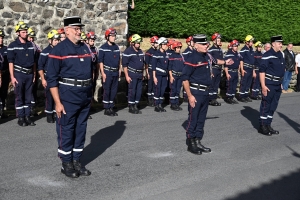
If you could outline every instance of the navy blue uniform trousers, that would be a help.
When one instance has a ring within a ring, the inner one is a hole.
[[[61,101],[67,114],[62,114],[62,117],[56,119],[56,127],[58,135],[58,145],[59,143],[58,151],[58,155],[63,162],[68,162],[74,160],[79,160],[82,153],[84,147],[87,124],[87,121],[89,114],[91,99],[88,99],[85,103],[81,104],[74,104],[69,102]]]
[[[256,78],[253,78],[252,85],[252,91],[251,96],[253,97],[257,97],[259,93],[260,89],[260,83],[259,74],[259,70],[255,70],[256,76]]]
[[[282,85],[266,85],[269,89],[270,90],[267,94],[267,96],[263,96],[262,94],[262,99],[260,107],[260,113],[259,124],[262,125],[269,125],[272,123],[273,115],[275,111],[277,108],[282,91],[281,86]]]
[[[5,102],[7,98],[8,92],[8,88],[10,81],[10,75],[8,70],[4,70],[6,71],[2,71],[2,83],[0,89],[0,102],[1,100],[0,105],[2,102],[2,108],[4,108],[6,106],[6,102]]]
[[[164,93],[166,89],[167,85],[167,80],[168,82],[167,76],[164,76],[156,75],[157,81],[158,81],[156,86],[154,83],[154,88],[155,90],[154,95],[155,105],[162,104],[164,99]]]
[[[209,100],[212,100],[217,99],[218,89],[220,84],[221,76],[221,69],[212,68],[212,72],[214,76],[212,78],[212,83],[209,89]]]
[[[253,74],[253,69],[251,68],[246,67],[243,69],[247,72],[243,74],[245,75],[241,77],[240,89],[240,93],[239,97],[241,98],[245,98],[249,97],[249,88],[250,90]]]
[[[128,85],[128,104],[138,104],[140,100],[142,92],[142,79],[140,78],[131,78],[131,81]]]
[[[148,94],[148,99],[153,99],[154,95],[154,90],[153,75],[153,71],[149,69],[148,70],[150,79],[149,77],[148,82],[148,89],[147,96]]]
[[[14,70],[14,75],[18,83],[16,83],[16,85],[14,89],[15,97],[15,104],[17,118],[18,117],[30,116],[30,112],[32,96],[33,78],[33,74],[27,74],[15,71]]]
[[[170,103],[173,104],[179,104],[179,95],[181,90],[182,84],[182,80],[180,76],[177,76],[173,75],[174,79],[173,83],[170,83]]]
[[[208,109],[209,100],[209,96],[207,92],[193,90],[191,89],[192,94],[195,98],[197,102],[196,103],[194,108],[191,107],[189,103],[188,107],[189,113],[188,117],[188,121],[186,129],[186,134],[187,138],[198,138],[202,139],[204,134],[204,126],[207,113]]]
[[[117,93],[118,87],[118,76],[108,76],[107,74],[105,82],[103,84],[103,105],[105,109],[113,108],[114,106],[114,99]]]
[[[54,101],[52,95],[50,91],[50,88],[46,87],[45,92],[45,113],[50,114],[54,112],[55,112]]]
[[[228,72],[231,77],[229,80],[226,77],[226,84],[227,88],[226,97],[229,98],[233,99],[235,95],[238,81],[238,72],[236,72],[228,71]]]

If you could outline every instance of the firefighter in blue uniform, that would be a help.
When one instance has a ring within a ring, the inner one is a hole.
[[[240,51],[241,56],[243,57],[243,61],[241,65],[241,79],[239,93],[239,101],[247,103],[248,102],[252,102],[252,101],[249,96],[249,91],[251,86],[252,78],[255,77],[256,73],[254,67],[254,63],[255,61],[254,56],[254,52],[252,47],[254,38],[250,35],[245,36],[245,45]]]
[[[182,43],[177,41],[172,44],[173,52],[169,59],[169,64],[168,68],[169,72],[170,90],[170,101],[171,105],[170,108],[175,111],[179,111],[183,109],[179,106],[179,94],[182,86],[182,82],[181,78],[182,72],[184,65],[184,61],[183,57],[180,52],[182,47]]]
[[[153,72],[154,92],[154,98],[155,106],[154,110],[157,112],[166,112],[166,111],[162,106],[162,105],[164,98],[164,93],[166,89],[168,80],[168,61],[169,57],[166,52],[168,49],[168,45],[167,47],[168,40],[164,37],[160,37],[157,42],[159,45],[159,49],[155,52],[151,61],[152,68]]]
[[[47,84],[50,89],[52,95],[55,103],[55,108],[57,116],[56,121],[56,126],[58,142],[58,154],[62,161],[62,165],[61,172],[67,176],[72,178],[76,178],[79,176],[88,176],[92,173],[81,164],[80,159],[84,146],[86,133],[87,123],[92,96],[92,72],[93,68],[92,63],[92,55],[86,45],[80,42],[81,38],[81,32],[83,24],[81,24],[81,18],[77,16],[64,18],[65,33],[67,38],[55,47],[48,56],[47,79]]]
[[[6,106],[6,102],[8,90],[9,83],[10,81],[10,77],[8,64],[7,55],[7,46],[4,45],[4,40],[5,34],[3,29],[0,29],[0,56],[1,54],[0,60],[2,68],[1,70],[0,77],[1,86],[0,89],[0,120],[1,118],[5,118],[8,116],[4,113],[4,109]]]
[[[194,37],[190,36],[187,38],[186,39],[187,48],[182,52],[182,57],[183,55],[184,60],[187,60],[190,55],[191,55],[194,50],[193,46],[194,46],[193,40],[192,40],[193,38]],[[188,99],[185,91],[183,88],[183,94],[184,102],[188,102]]]
[[[15,30],[18,36],[16,40],[9,44],[7,51],[7,56],[9,64],[9,69],[11,78],[11,82],[14,87],[15,97],[15,102],[16,114],[18,118],[18,125],[23,126],[28,126],[26,125],[34,126],[35,124],[30,118],[31,112],[32,88],[35,81],[36,71],[36,62],[35,51],[32,43],[27,40],[27,35],[28,25],[21,21],[15,26]]]
[[[239,42],[237,40],[233,40],[229,45],[230,45],[228,50],[225,56],[225,61],[229,60],[227,59],[231,59],[235,62],[231,65],[225,65],[224,69],[226,76],[226,85],[227,87],[226,96],[224,100],[226,103],[231,104],[238,104],[238,103],[234,98],[236,91],[238,80],[238,73],[240,69],[241,61],[242,63],[242,58],[238,51]]]
[[[120,62],[120,51],[118,46],[115,42],[117,33],[115,29],[109,28],[105,33],[105,39],[108,41],[100,47],[98,56],[98,60],[100,68],[103,84],[103,105],[105,110],[103,114],[110,116],[117,116],[118,114],[113,110],[114,104],[114,99],[117,93],[118,85],[118,80],[121,74]]]
[[[259,41],[254,44],[255,48],[256,46],[256,51],[254,53],[255,62],[254,64],[255,76],[253,77],[252,84],[251,99],[256,100],[261,100],[261,97],[259,95],[260,88],[259,73],[259,67],[262,56],[262,52],[261,52],[263,45],[260,41]]]
[[[154,106],[154,100],[153,98],[154,94],[153,77],[153,73],[151,63],[152,56],[154,55],[155,51],[157,51],[158,45],[157,40],[160,39],[156,36],[154,36],[150,38],[151,47],[150,48],[145,54],[145,64],[146,72],[148,80],[148,90],[147,94],[148,98],[148,105],[152,107]]]
[[[142,91],[142,84],[144,69],[144,55],[141,49],[140,48],[140,43],[142,42],[142,38],[138,34],[134,34],[131,38],[131,41],[130,41],[133,45],[129,47],[123,52],[122,61],[122,65],[127,83],[128,83],[128,100],[129,112],[133,114],[141,114],[141,112],[138,108],[138,105],[141,97]]]
[[[47,35],[48,40],[49,44],[40,54],[39,60],[38,63],[38,71],[41,78],[41,80],[42,84],[45,89],[45,105],[46,121],[49,123],[54,123],[54,116],[55,110],[54,101],[50,91],[50,89],[47,85],[47,68],[48,56],[52,49],[57,45],[60,40],[60,36],[57,30],[51,30]]]
[[[210,49],[209,47],[208,53],[215,59],[213,59],[212,68],[212,75],[213,73],[212,80],[212,84],[209,89],[209,105],[216,106],[221,106],[221,103],[218,102],[217,99],[218,90],[221,78],[222,65],[224,65],[224,64],[223,52],[221,48],[222,45],[221,40],[221,36],[220,34],[216,32],[211,37],[212,43],[213,41],[213,45]]]
[[[38,115],[36,111],[36,109],[37,93],[38,87],[39,73],[36,73],[35,80],[35,81],[33,85],[32,92],[31,109],[31,116],[36,116]],[[35,42],[36,35],[35,31],[31,28],[28,28],[28,41],[32,42],[35,52],[37,60],[38,60],[41,52],[42,51],[40,47]],[[38,62],[37,61],[36,66],[38,66]]]
[[[272,36],[271,39],[272,48],[268,51],[263,54],[259,68],[261,88],[262,90],[262,99],[260,107],[260,116],[259,123],[260,125],[259,132],[265,135],[270,136],[274,134],[276,135],[279,134],[279,131],[272,129],[271,124],[273,119],[273,115],[277,108],[281,93],[282,93],[282,88],[281,86],[285,71],[285,60],[281,51],[283,39],[281,35],[277,36]]]
[[[207,113],[209,101],[209,96],[208,91],[211,84],[211,66],[212,62],[211,58],[207,53],[208,46],[207,43],[208,43],[206,35],[202,34],[198,34],[193,36],[194,47],[195,49],[189,58],[185,62],[185,66],[183,70],[182,79],[184,88],[187,94],[189,102],[188,108],[189,112],[188,120],[186,130],[186,135],[187,139],[186,142],[188,147],[188,151],[194,154],[200,155],[202,152],[207,153],[211,152],[211,149],[206,147],[201,143],[204,133],[204,125]],[[232,60],[228,60],[226,64],[232,64]]]

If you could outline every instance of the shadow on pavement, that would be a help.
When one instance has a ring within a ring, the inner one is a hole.
[[[278,179],[273,179],[269,182],[263,183],[256,187],[252,188],[249,190],[236,195],[233,197],[225,198],[225,200],[282,200],[286,199],[287,200],[299,200],[300,198],[299,183],[300,185],[300,168],[298,168],[298,169],[286,175],[283,175],[277,178]]]
[[[295,131],[300,134],[300,124],[291,119],[287,116],[284,114],[280,112],[277,112],[281,118],[282,118],[293,128],[294,128]]]
[[[244,108],[245,109],[241,110],[241,114],[250,121],[253,127],[258,130],[259,128],[259,121],[258,116],[259,118],[259,111],[256,110],[248,106],[243,106]]]
[[[92,136],[91,137],[91,143],[84,148],[83,154],[81,158],[81,161],[83,165],[87,165],[88,164],[94,160],[103,153],[110,147],[119,139],[120,139],[124,132],[126,128],[125,123],[126,125],[126,121],[116,121],[114,125],[104,128],[100,130]]]
[[[300,158],[300,154],[290,147],[288,146],[286,146],[288,149],[292,151],[292,155],[298,158]]]

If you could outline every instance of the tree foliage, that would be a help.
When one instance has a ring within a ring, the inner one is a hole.
[[[270,42],[270,36],[275,35],[283,35],[285,43],[292,42],[295,44],[300,44],[300,26],[298,14],[300,13],[300,1],[294,0],[227,0],[220,1],[220,0],[152,0],[136,0],[136,6],[135,10],[129,12],[129,34],[137,33],[145,37],[149,37],[155,35],[169,37],[184,38],[196,33],[204,33],[209,36],[216,32],[221,33],[224,41],[229,41],[233,39],[237,39],[242,42],[246,35],[250,34],[257,40],[264,42]]]

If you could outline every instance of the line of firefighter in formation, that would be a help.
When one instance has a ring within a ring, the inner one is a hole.
[[[115,28],[110,28],[104,32],[106,41],[98,50],[95,46],[95,41],[97,38],[94,32],[81,33],[81,39],[89,48],[90,52],[93,56],[94,74],[94,86],[98,93],[99,87],[96,87],[97,83],[103,86],[103,100],[104,114],[110,116],[115,116],[119,115],[113,110],[114,102],[117,92],[119,78],[123,69],[128,86],[128,100],[129,112],[135,114],[142,114],[138,107],[142,92],[142,82],[145,78],[148,79],[148,105],[154,107],[155,112],[167,112],[163,105],[165,89],[169,86],[170,90],[170,109],[176,111],[183,110],[179,105],[179,96],[182,86],[181,74],[187,60],[194,50],[193,36],[189,36],[186,40],[188,47],[181,53],[182,43],[174,39],[170,39],[154,36],[150,38],[151,48],[144,53],[140,48],[142,37],[136,34],[129,37],[130,46],[124,51],[121,58],[121,53],[118,45],[115,43],[117,34]],[[25,22],[19,22],[15,28],[18,38],[7,47],[3,44],[5,33],[1,28],[0,33],[1,73],[0,81],[1,83],[1,92],[0,111],[1,117],[5,117],[3,110],[6,105],[6,101],[9,82],[14,86],[18,85],[15,89],[15,102],[16,114],[19,118],[18,123],[20,126],[35,125],[30,116],[36,114],[34,110],[36,99],[38,77],[40,77],[42,85],[45,89],[45,111],[47,118],[47,122],[54,123],[55,119],[55,107],[54,102],[47,84],[47,63],[48,55],[55,46],[66,37],[63,28],[56,30],[51,30],[47,35],[49,44],[43,51],[35,42],[36,35],[33,28],[29,28]],[[262,99],[259,95],[260,88],[258,70],[259,63],[262,56],[261,50],[263,45],[260,41],[255,43],[256,51],[254,52],[252,48],[254,38],[249,34],[245,39],[245,46],[238,52],[239,41],[234,40],[228,45],[228,49],[225,58],[234,60],[234,64],[230,65],[224,65],[224,69],[226,76],[226,82],[227,88],[225,102],[231,104],[236,104],[238,103],[234,98],[238,81],[238,71],[242,75],[239,91],[238,100],[242,102],[248,102]],[[209,88],[209,104],[213,106],[218,106],[222,105],[217,101],[218,90],[221,78],[221,74],[223,66],[224,54],[221,48],[222,44],[221,40],[222,36],[218,33],[214,33],[211,37],[212,45],[208,50],[212,63],[210,63],[212,84]],[[250,51],[251,58],[242,55],[248,51]],[[32,74],[32,80],[28,79],[24,74]],[[185,92],[184,94],[185,101],[187,99]],[[11,67],[9,63],[14,63]],[[96,80],[101,78],[101,82]],[[16,80],[21,80],[19,84]],[[208,47],[211,44],[207,42]]]

